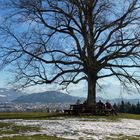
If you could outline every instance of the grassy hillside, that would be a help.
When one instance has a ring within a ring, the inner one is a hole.
[[[52,137],[54,136],[39,135],[35,135],[33,136],[18,136],[10,137],[6,137],[0,138],[0,140],[67,140],[63,138]]]
[[[21,112],[19,113],[0,113],[0,119],[50,119],[51,117],[55,118],[53,117],[74,117],[72,116],[66,115],[62,113],[50,113],[34,112]],[[140,115],[131,114],[121,113],[123,114],[119,114],[118,116],[73,116],[75,117],[94,118],[104,118],[112,120],[112,119],[116,120],[114,119],[135,119],[140,120]]]
[[[51,117],[56,117],[63,116],[63,114],[59,113],[49,113],[35,112],[21,112],[19,113],[0,113],[0,119],[49,119]]]
[[[53,136],[48,136],[44,134],[40,134],[37,132],[39,132],[43,129],[39,126],[25,125],[16,125],[16,124],[12,122],[6,123],[2,121],[0,123],[0,140],[66,140],[66,139]],[[55,113],[41,113],[39,112],[31,113],[25,112],[27,113],[0,113],[0,119],[27,119],[31,120],[38,119],[38,120],[43,119],[59,119],[56,117],[74,117],[72,116],[68,116],[63,114]],[[93,121],[103,118],[107,119],[107,121],[120,121],[118,120],[122,118],[125,119],[135,119],[140,120],[140,115],[124,114],[120,114],[117,116],[75,116],[78,117],[84,117],[86,122],[86,118],[93,118]],[[116,135],[114,136],[108,137],[104,140],[139,140],[139,138],[134,136]],[[30,134],[32,132],[36,134],[34,135],[28,135],[27,137],[26,133]],[[11,137],[7,136],[9,135],[14,135]],[[2,136],[4,137],[1,137]]]
[[[13,123],[6,123],[0,122],[0,140],[67,140],[63,138],[59,138],[54,136],[48,136],[44,134],[41,135],[41,134],[32,135],[32,133],[38,133],[41,129],[39,126],[31,126],[17,125]],[[31,135],[29,135],[30,134],[31,132]],[[27,134],[28,132],[28,135]]]

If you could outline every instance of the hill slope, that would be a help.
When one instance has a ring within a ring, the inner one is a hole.
[[[14,100],[13,101],[13,102],[18,103],[38,103],[36,102],[43,103],[75,103],[77,99],[79,99],[83,102],[85,99],[83,98],[71,96],[70,95],[55,91],[49,91],[45,92],[39,93],[28,94],[30,95],[25,95],[21,96]]]

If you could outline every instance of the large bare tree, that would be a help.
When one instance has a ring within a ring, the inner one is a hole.
[[[96,102],[96,87],[99,79],[114,76],[126,87],[130,84],[136,87],[140,85],[139,81],[140,55],[140,36],[139,38],[140,5],[139,0],[120,0],[116,1],[110,0],[10,0],[4,3],[6,10],[1,13],[6,16],[5,25],[1,27],[1,50],[1,56],[3,61],[3,65],[14,64],[12,67],[14,72],[16,73],[16,83],[25,87],[40,84],[49,84],[53,82],[57,83],[66,87],[72,83],[75,84],[82,80],[86,80],[88,84],[87,104],[94,105]]]

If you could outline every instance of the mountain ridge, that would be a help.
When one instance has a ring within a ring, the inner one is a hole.
[[[53,103],[76,103],[77,100],[80,99],[82,104],[86,99],[87,98],[81,97],[76,97],[69,94],[64,93],[57,91],[49,91],[37,93],[33,93],[31,94],[24,93],[20,91],[13,89],[0,88],[0,101],[1,103],[4,102],[22,103]],[[121,103],[122,99],[125,102],[130,102],[132,104],[138,104],[136,103],[140,102],[140,99],[126,99],[122,98],[110,99],[106,99],[101,97],[97,97],[97,103],[100,100],[105,103],[107,101],[111,102],[112,104],[117,103]]]
[[[82,97],[78,97],[72,96],[71,95],[56,91],[45,91],[47,92],[38,93],[34,93],[26,95],[21,96],[14,100],[13,101],[13,102],[18,103],[37,103],[35,102],[42,103],[75,103],[79,98],[82,102],[86,99]]]
[[[56,91],[45,91],[47,92],[35,93],[34,93],[26,95],[21,96],[14,100],[13,102],[18,103],[34,103],[38,102],[43,103],[76,103],[76,102],[79,98],[82,104],[86,99],[87,98],[81,97],[71,96],[71,95],[64,93]],[[120,98],[112,99],[105,99],[101,97],[97,97],[97,103],[100,100],[105,103],[107,101],[111,102],[112,104],[117,103],[121,103],[121,101],[128,102],[135,104],[137,104],[139,101],[140,103],[140,99],[124,99]]]

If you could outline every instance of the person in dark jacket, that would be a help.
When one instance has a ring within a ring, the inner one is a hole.
[[[110,102],[109,104],[108,100],[105,105],[106,112],[107,111],[108,111],[113,115],[117,115],[117,112],[116,111],[111,104]]]

